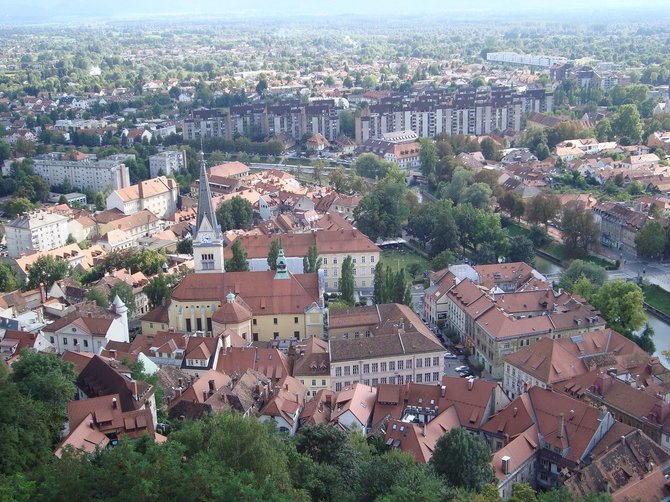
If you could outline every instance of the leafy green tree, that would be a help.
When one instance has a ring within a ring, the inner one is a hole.
[[[135,253],[133,256],[133,260],[132,269],[136,271],[141,271],[144,275],[149,276],[154,275],[161,272],[167,261],[166,257],[162,252],[149,248],[145,248],[140,251]]]
[[[11,292],[19,289],[22,284],[21,280],[16,269],[8,262],[0,262],[0,291],[5,292]]]
[[[372,192],[362,198],[359,204],[354,210],[354,216],[358,228],[372,240],[375,241],[380,238],[395,237],[401,234],[402,226],[409,216],[411,210],[405,193],[409,191],[404,184],[388,180],[383,180],[374,188]]]
[[[66,405],[75,396],[76,390],[74,383],[76,376],[72,363],[67,362],[56,356],[25,349],[18,360],[12,366],[12,380],[17,386],[20,392],[32,399],[43,402],[50,406],[64,418]]]
[[[493,481],[493,470],[490,464],[490,452],[486,444],[478,438],[471,435],[463,428],[457,427],[452,429],[438,439],[433,454],[429,463],[438,475],[442,476],[450,485],[471,490],[481,490],[484,485]]]
[[[521,195],[513,191],[507,191],[499,198],[498,202],[501,208],[505,211],[513,218],[521,218],[525,213],[526,209],[526,205]]]
[[[250,202],[238,196],[233,197],[233,198],[223,202],[219,205],[216,211],[216,218],[223,231],[235,229],[239,229],[247,227],[253,223],[253,208]]]
[[[591,262],[580,260],[573,260],[567,269],[562,272],[559,286],[573,293],[573,288],[576,282],[582,277],[586,278],[595,289],[603,285],[607,279],[607,272],[603,267]]]
[[[523,235],[519,235],[510,237],[510,247],[509,260],[512,262],[524,262],[533,265],[535,255],[532,241],[527,237]]]
[[[364,153],[359,156],[355,163],[355,171],[361,176],[372,179],[380,179],[385,178],[392,164],[384,160],[372,153]]]
[[[118,295],[119,297],[129,310],[129,315],[133,315],[136,309],[135,298],[132,288],[130,285],[123,281],[119,281],[110,288],[108,299],[110,303],[113,302],[114,298]]]
[[[101,211],[105,210],[106,204],[106,202],[103,194],[99,192],[97,192],[94,197],[94,203],[96,211]]]
[[[537,502],[537,498],[535,490],[531,486],[526,483],[514,483],[512,486],[512,495],[508,500],[512,502]]]
[[[354,305],[355,301],[354,291],[355,289],[353,260],[349,254],[343,261],[341,269],[341,276],[339,280],[339,289],[342,296],[342,300],[350,305]]]
[[[666,239],[664,230],[660,222],[656,221],[648,221],[640,231],[636,234],[635,239],[636,248],[638,255],[648,258],[654,258],[660,256],[664,251],[666,244]]]
[[[182,254],[188,254],[193,255],[193,243],[191,238],[187,237],[183,239],[180,239],[177,243],[176,249],[177,253]]]
[[[428,177],[433,174],[434,174],[438,159],[437,149],[433,140],[429,138],[421,138],[419,141],[421,145],[420,156],[421,171],[424,176]]]
[[[248,271],[249,267],[247,257],[247,253],[242,244],[240,239],[236,239],[232,245],[231,250],[233,255],[231,259],[226,261],[225,267],[227,272],[239,272]]]
[[[569,256],[582,256],[588,254],[589,247],[594,247],[598,245],[600,235],[599,228],[591,211],[577,204],[571,204],[563,208],[561,220],[562,231],[562,235],[566,250]]]
[[[489,209],[492,203],[493,199],[492,191],[489,185],[485,183],[474,183],[465,189],[460,198],[461,203],[471,204],[473,207],[481,209]]]
[[[526,207],[526,217],[529,222],[539,224],[544,224],[546,229],[548,221],[554,219],[559,213],[561,208],[559,200],[556,197],[544,194],[540,194],[529,201]]]
[[[15,218],[20,214],[33,210],[35,207],[28,198],[20,197],[14,197],[7,202],[6,202],[4,206],[4,210],[11,218]]]
[[[624,334],[630,335],[632,331],[639,330],[646,321],[646,315],[644,309],[644,296],[639,286],[631,282],[620,280],[615,280],[604,283],[592,298],[592,303],[599,311],[610,327]]]
[[[619,138],[625,143],[630,144],[637,144],[641,142],[643,130],[639,111],[635,104],[624,104],[619,107],[612,120],[612,130],[615,136]]]
[[[546,229],[536,225],[530,227],[529,237],[533,243],[537,247],[542,247],[550,242],[550,238]]]
[[[598,141],[603,142],[612,141],[613,137],[612,125],[609,119],[604,118],[596,124],[595,130],[595,134]]]
[[[440,196],[443,198],[447,198],[451,200],[456,204],[461,201],[461,199],[466,190],[474,181],[474,175],[469,169],[459,166],[455,168],[451,181],[440,189]]]
[[[86,294],[86,300],[94,302],[100,307],[105,308],[109,307],[110,302],[105,294],[98,288],[91,288]]]
[[[304,273],[315,273],[321,268],[323,260],[319,257],[318,250],[316,245],[311,245],[308,249],[308,253],[303,259],[303,269]]]
[[[497,161],[501,159],[502,155],[499,147],[497,143],[492,139],[487,137],[482,140],[480,144],[482,154],[486,160]]]
[[[61,194],[58,201],[59,204],[68,204],[68,201],[65,195]]]
[[[441,270],[448,267],[456,262],[453,253],[449,250],[444,250],[435,256],[431,262],[431,267],[435,270]]]
[[[7,478],[3,478],[1,474],[28,473],[40,466],[47,464],[53,455],[52,449],[55,439],[54,432],[51,428],[53,416],[46,404],[40,401],[34,400],[20,390],[10,377],[7,365],[1,364],[0,370],[0,428],[3,432],[0,436],[0,486],[0,495],[2,495]],[[63,423],[61,419],[57,424],[58,428]]]
[[[378,304],[383,304],[388,302],[388,295],[385,280],[386,282],[386,273],[384,263],[380,263],[375,266],[374,274],[373,293],[373,303]]]
[[[328,179],[329,179],[329,183],[335,191],[343,193],[349,191],[349,186],[348,179],[343,167],[339,166],[332,170],[331,169]]]
[[[67,261],[63,260],[56,260],[53,256],[47,255],[42,255],[28,268],[28,279],[27,288],[32,289],[37,288],[42,282],[48,291],[54,283],[68,275],[69,269]]]
[[[276,263],[278,257],[281,244],[279,239],[274,239],[271,243],[268,251],[267,262],[269,269],[275,271],[277,267]]]
[[[143,292],[147,297],[151,308],[155,308],[163,304],[163,302],[171,297],[172,289],[174,285],[171,276],[162,273],[150,279],[148,284],[144,287]]]

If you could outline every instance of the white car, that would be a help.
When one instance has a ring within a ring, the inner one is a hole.
[[[444,357],[446,359],[457,359],[457,356],[449,352],[447,352]]]
[[[469,367],[467,366],[458,366],[460,367],[456,367],[455,370],[457,372],[465,371],[469,370]]]

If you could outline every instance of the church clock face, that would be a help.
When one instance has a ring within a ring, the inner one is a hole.
[[[204,236],[203,234],[202,241],[204,243],[210,243],[211,241],[211,236],[209,234],[205,234]]]

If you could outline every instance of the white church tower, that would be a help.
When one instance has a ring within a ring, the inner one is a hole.
[[[195,273],[217,273],[224,272],[223,235],[215,214],[212,203],[212,197],[208,179],[204,157],[204,153],[201,150],[201,157],[198,206],[197,217],[193,235],[193,249],[195,265]]]

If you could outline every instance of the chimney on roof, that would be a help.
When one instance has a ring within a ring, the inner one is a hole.
[[[181,388],[183,387],[183,380],[180,376],[180,378],[178,378],[178,387]]]
[[[569,420],[573,420],[573,419],[575,415],[575,411],[572,409],[571,408],[569,415]]]
[[[94,427],[94,422],[95,421],[91,420],[89,422],[90,429],[91,427],[92,429],[96,427]]]
[[[468,379],[468,391],[472,391],[474,384],[474,379]]]
[[[208,386],[210,395],[214,393],[215,389],[215,383],[213,379],[210,379],[208,382]]]
[[[562,438],[564,434],[564,414],[560,412],[558,419],[558,423],[557,436],[558,438]]]
[[[507,475],[509,474],[509,470],[511,458],[511,457],[506,455],[501,458],[501,467],[504,474]]]
[[[625,435],[622,435],[620,439],[621,439],[621,441],[622,445],[626,445],[626,439]]]
[[[442,385],[441,388],[441,396],[443,399],[446,395],[446,386]]]
[[[516,408],[515,406],[513,409],[513,417],[516,417],[518,410],[517,406]]]
[[[117,400],[116,398],[112,398],[112,408],[115,409],[117,408]]]
[[[208,399],[208,395],[207,391],[203,390],[203,401],[206,401]]]
[[[40,302],[43,304],[46,300],[47,299],[46,296],[45,284],[42,282],[39,283],[40,298]]]
[[[426,424],[425,420],[422,424],[422,436],[425,437],[426,437]]]

